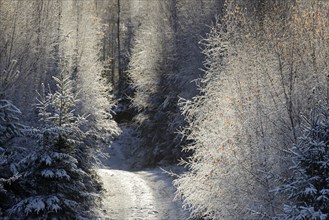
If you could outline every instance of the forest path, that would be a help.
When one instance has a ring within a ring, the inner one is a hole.
[[[175,188],[174,190],[172,183],[173,178],[167,174],[160,168],[156,168],[139,171],[130,171],[128,165],[134,163],[125,157],[126,153],[123,147],[118,142],[114,142],[109,152],[111,156],[109,160],[103,162],[105,168],[98,169],[98,173],[104,185],[106,191],[103,200],[102,208],[103,213],[102,219],[125,220],[139,219],[142,220],[169,220],[188,219],[188,213],[182,209],[182,205],[180,201],[173,201]],[[174,166],[164,168],[166,169],[177,168]]]
[[[187,219],[187,215],[181,208],[180,204],[177,202],[173,202],[174,188],[172,187],[168,177],[161,175],[162,170],[158,168],[152,170],[133,172],[119,170],[103,169],[99,169],[98,172],[102,179],[106,191],[103,203],[104,219],[132,220],[130,219],[151,220],[161,219],[166,220]]]

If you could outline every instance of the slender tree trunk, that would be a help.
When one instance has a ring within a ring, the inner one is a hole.
[[[179,59],[177,59],[178,53],[177,48],[178,40],[177,36],[178,32],[178,24],[177,7],[177,0],[171,0],[170,5],[171,3],[170,8],[171,14],[170,21],[173,34],[172,42],[173,46],[173,50],[174,60],[172,64],[172,71],[175,72],[177,71],[178,65],[177,61],[175,61]]]
[[[19,1],[17,1],[15,9],[13,25],[12,35],[11,36],[10,47],[8,57],[6,64],[6,67],[10,67],[9,66],[11,62],[12,57],[10,56],[12,56],[12,52],[15,38],[16,28],[17,20],[18,14],[17,16],[18,10]]]
[[[116,58],[115,60],[116,55],[115,44],[114,44],[116,40],[115,33],[115,26],[113,22],[115,19],[113,14],[111,14],[111,18],[109,20],[109,28],[108,35],[109,33],[108,39],[108,43],[109,51],[108,58],[110,58],[111,72],[109,77],[111,81],[114,90],[115,90],[117,85],[116,86],[115,79],[115,72]]]
[[[121,63],[121,53],[120,36],[120,0],[117,0],[117,47],[118,53],[117,57],[118,71],[119,82],[118,89],[118,94],[121,95],[123,84],[124,77],[122,72]]]
[[[83,5],[79,5],[84,3],[79,1],[78,1],[77,0],[75,5],[76,7],[76,27],[75,50],[76,50],[74,56],[74,61],[72,75],[73,79],[77,79],[77,75],[79,70],[78,71],[79,61],[79,50],[80,32],[80,7]],[[76,91],[76,88],[74,88],[74,91]]]
[[[177,13],[177,0],[172,0],[171,3],[170,7],[172,16],[171,17],[171,23],[174,34],[176,35],[177,31],[178,23],[177,25],[178,20]]]
[[[62,6],[62,1],[60,0],[57,1],[58,7],[58,18],[57,31],[57,35],[55,47],[55,52],[56,60],[55,65],[57,69],[58,72],[59,70],[59,66],[58,66],[60,62],[60,56],[61,58],[60,51],[60,42],[61,32],[61,28]]]
[[[38,24],[37,31],[37,46],[39,50],[41,49],[41,37],[42,21],[42,14],[44,1],[42,0],[37,3],[37,17],[38,15],[37,22],[37,26]],[[40,54],[40,50],[39,52]]]
[[[327,81],[327,85],[325,86],[327,86],[326,91],[327,95],[326,93],[326,99],[328,107],[329,105],[329,75],[326,76]]]
[[[2,19],[2,0],[0,0],[0,43],[1,41],[2,45],[0,45],[0,67],[1,69],[1,64],[3,63],[2,61],[3,57],[3,53],[5,46],[5,40],[3,35],[5,31],[4,30],[3,28],[2,30],[2,25],[3,27],[2,23],[4,19],[3,17]]]

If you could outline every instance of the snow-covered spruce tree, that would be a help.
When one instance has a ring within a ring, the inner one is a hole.
[[[4,210],[9,207],[15,196],[15,194],[10,186],[12,181],[16,180],[16,169],[14,165],[17,161],[16,160],[16,156],[18,152],[16,152],[16,148],[12,146],[11,142],[9,141],[21,133],[20,130],[21,126],[18,121],[18,117],[20,114],[20,110],[8,100],[2,98],[0,101],[0,219],[2,215]]]
[[[278,215],[276,219],[288,219],[295,220],[304,219],[325,220],[329,218],[329,135],[329,116],[327,108],[317,107],[310,118],[311,119],[305,119],[305,129],[303,134],[298,141],[289,151],[293,164],[290,168],[290,170],[293,175],[289,178],[284,179],[283,185],[280,186],[272,191],[288,196],[289,202],[284,205],[283,210],[284,214]]]
[[[23,126],[19,122],[19,116],[21,112],[10,100],[6,99],[6,91],[14,84],[16,80],[19,75],[19,71],[16,70],[17,61],[13,60],[9,66],[7,70],[5,70],[1,73],[0,80],[0,147],[4,147],[9,140],[18,135],[19,129]]]
[[[8,69],[3,71],[0,77],[0,218],[3,216],[3,211],[9,207],[15,196],[15,193],[11,187],[11,183],[17,179],[17,173],[16,168],[14,164],[17,162],[19,151],[16,146],[13,145],[12,140],[20,134],[22,126],[19,121],[19,117],[21,114],[21,112],[10,100],[6,99],[6,93],[7,89],[11,87],[15,82],[19,73],[16,69],[16,61],[12,61]]]
[[[20,133],[19,128],[21,128],[21,123],[20,125],[18,116],[22,113],[21,112],[11,101],[4,99],[0,99],[0,147],[4,147],[9,140],[16,136]]]
[[[54,94],[50,93],[46,95],[44,90],[38,97],[39,103],[37,107],[39,110],[39,114],[44,126],[36,131],[39,145],[36,150],[26,157],[20,164],[21,179],[20,182],[26,193],[25,197],[16,203],[10,210],[12,216],[21,218],[25,217],[51,219],[51,218],[72,219],[76,218],[87,217],[92,203],[97,196],[90,187],[91,178],[88,173],[79,167],[79,163],[75,156],[77,148],[85,143],[82,142],[86,135],[80,128],[86,121],[85,117],[79,116],[74,113],[74,107],[78,101],[72,92],[72,83],[70,79],[68,71],[64,69],[59,75],[59,77],[53,77],[56,82],[57,90]]]

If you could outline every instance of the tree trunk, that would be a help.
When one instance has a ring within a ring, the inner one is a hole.
[[[118,89],[118,95],[120,96],[122,92],[123,88],[123,84],[124,78],[122,71],[121,64],[121,59],[120,36],[120,0],[117,0],[117,48],[118,52],[117,57],[117,61],[118,67],[117,65],[118,71],[119,82]]]

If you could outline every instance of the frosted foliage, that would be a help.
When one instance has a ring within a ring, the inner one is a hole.
[[[212,79],[202,91],[205,95],[197,97],[190,101],[182,101],[183,108],[183,112],[189,120],[189,125],[186,131],[189,135],[188,138],[194,141],[193,145],[186,147],[194,152],[193,156],[185,165],[189,167],[190,171],[174,181],[177,188],[177,195],[182,195],[185,207],[190,209],[192,217],[203,217],[211,219],[237,219],[237,213],[242,213],[250,201],[247,196],[248,191],[251,188],[253,180],[248,173],[242,172],[240,161],[246,153],[244,149],[237,146],[238,138],[241,133],[241,124],[235,120],[234,105],[234,101],[237,97],[236,91],[233,86],[229,73],[225,71],[221,71],[221,81],[214,79],[217,78],[214,68],[222,68],[219,66],[209,66],[209,70],[206,74],[206,79]],[[225,51],[225,46],[218,49]]]
[[[0,76],[0,98],[4,98],[6,90],[7,90],[14,84],[20,73],[17,69],[16,71],[17,65],[17,60],[12,60],[8,68],[4,70],[3,71]],[[1,72],[1,67],[0,70]]]
[[[194,152],[193,157],[185,165],[189,167],[190,171],[182,176],[174,182],[177,187],[177,195],[183,195],[182,197],[186,208],[190,208],[192,217],[202,217],[220,219],[233,219],[237,218],[236,213],[240,213],[250,203],[245,195],[252,181],[247,174],[239,171],[239,161],[244,153],[243,149],[239,149],[237,138],[241,132],[241,124],[235,119],[234,102],[237,98],[237,94],[229,71],[225,71],[223,67],[226,61],[224,57],[228,48],[228,43],[223,39],[221,35],[213,33],[210,37],[209,41],[209,45],[205,52],[208,59],[206,64],[207,70],[205,79],[200,82],[206,86],[202,88],[202,96],[198,96],[190,100],[181,100],[182,108],[183,112],[187,117],[189,125],[184,133],[189,134],[187,138],[195,141],[192,145],[185,148]],[[220,42],[217,47],[213,47],[212,43],[218,39]],[[221,75],[219,76],[216,71],[220,71]],[[247,185],[242,186],[243,182]]]
[[[58,42],[58,34],[57,30],[58,26],[57,18],[59,9],[59,1],[45,1],[41,2],[37,0],[24,1],[16,0],[2,0],[0,10],[1,18],[0,37],[1,41],[0,70],[1,78],[6,78],[10,80],[14,77],[18,79],[13,86],[12,86],[5,92],[15,103],[27,117],[33,117],[33,108],[30,104],[34,102],[34,98],[35,90],[39,87],[41,83],[49,80],[49,72],[53,71],[54,64],[58,58],[55,52]],[[9,68],[14,62],[18,62],[14,71],[8,78],[11,69]],[[0,82],[0,90],[2,90],[3,82]],[[13,81],[5,82],[9,86]]]
[[[173,33],[171,29],[169,20],[159,15],[166,6],[166,2],[160,1],[141,1],[143,10],[147,13],[140,27],[136,32],[136,35],[134,45],[128,71],[130,77],[136,90],[136,94],[132,103],[137,107],[141,109],[148,107],[152,109],[154,104],[154,95],[159,91],[161,80],[164,74],[169,74],[165,71],[170,69],[170,60],[172,60],[173,51],[172,44]]]
[[[209,33],[209,26],[221,12],[221,7],[224,1],[218,0],[208,0],[204,1],[196,0],[182,0],[176,1],[177,9],[177,22],[179,23],[177,32],[175,33],[176,43],[176,55],[178,61],[174,64],[177,69],[177,72],[167,73],[180,90],[179,97],[189,98],[197,94],[197,89],[195,85],[194,80],[202,75],[202,62],[204,58],[202,52],[200,44],[205,36],[205,33]]]
[[[65,66],[64,66],[58,77],[53,77],[53,79],[56,83],[57,88],[55,92],[46,94],[44,87],[41,93],[38,93],[38,98],[36,99],[40,102],[36,105],[39,112],[40,119],[44,124],[42,129],[41,127],[41,139],[44,140],[44,145],[48,141],[50,142],[61,138],[65,138],[68,143],[77,146],[78,144],[85,136],[84,132],[79,128],[88,121],[85,116],[80,116],[75,113],[75,109],[76,105],[79,101],[72,91],[73,87],[73,83],[71,79],[70,80],[70,75]]]
[[[327,62],[325,58],[328,54],[328,43],[320,33],[314,42],[309,29],[302,26],[310,17],[304,16],[310,8],[304,7],[303,2],[298,2],[300,7],[286,8],[275,6],[266,14],[261,27],[253,13],[246,15],[235,1],[227,1],[226,13],[221,23],[215,26],[204,42],[205,74],[202,79],[197,81],[201,94],[189,100],[181,100],[181,108],[189,125],[182,131],[192,143],[183,149],[192,151],[192,156],[182,163],[190,169],[174,182],[177,188],[177,196],[182,198],[186,207],[192,211],[192,217],[202,217],[212,219],[249,219],[270,218],[276,215],[283,198],[274,196],[270,191],[276,184],[272,177],[289,175],[289,160],[283,156],[288,148],[292,146],[301,130],[301,113],[309,113],[316,100],[328,100],[324,95],[327,91]],[[290,9],[295,21],[280,20],[277,16],[285,16],[284,11]],[[315,27],[323,28],[323,20],[312,20]],[[319,7],[313,7],[314,13],[325,13],[329,12]],[[318,51],[314,55],[316,62],[311,63],[311,51]],[[309,186],[305,193],[311,194],[316,192]],[[276,35],[285,32],[288,36]],[[302,45],[293,42],[303,41]]]
[[[63,1],[63,5],[64,15],[63,19],[62,32],[67,35],[65,40],[61,49],[65,57],[67,57],[73,73],[73,78],[77,80],[77,88],[83,104],[82,107],[82,112],[90,114],[90,121],[95,121],[95,125],[98,129],[110,132],[113,135],[117,134],[119,130],[113,119],[112,121],[110,113],[112,97],[109,95],[110,85],[106,84],[105,79],[100,76],[103,69],[102,64],[99,60],[100,44],[102,38],[100,29],[101,27],[99,19],[95,15],[96,11],[95,4],[91,1],[76,1],[70,0],[68,1]]]
[[[8,68],[3,71],[0,76],[0,147],[3,147],[6,141],[19,134],[19,130],[22,126],[18,123],[19,119],[18,117],[22,114],[20,110],[9,100],[5,99],[6,97],[6,92],[15,82],[20,72],[16,70],[17,61],[13,60],[10,64]],[[1,66],[0,69],[1,72]]]
[[[51,101],[51,106],[54,111],[54,113],[50,115],[49,115],[48,119],[54,123],[54,125],[56,125],[62,127],[68,127],[72,126],[72,121],[76,121],[77,119],[73,112],[74,112],[73,108],[76,104],[77,100],[74,96],[71,90],[72,88],[72,82],[70,79],[69,74],[65,73],[66,72],[61,72],[59,78],[55,77],[52,78],[56,81],[57,91],[53,94],[49,94],[48,96],[50,97]]]
[[[18,122],[18,117],[21,113],[21,111],[14,105],[13,105],[11,101],[3,99],[1,99],[0,102],[0,146],[2,146],[7,140],[16,135],[19,133],[19,129],[21,126]]]

